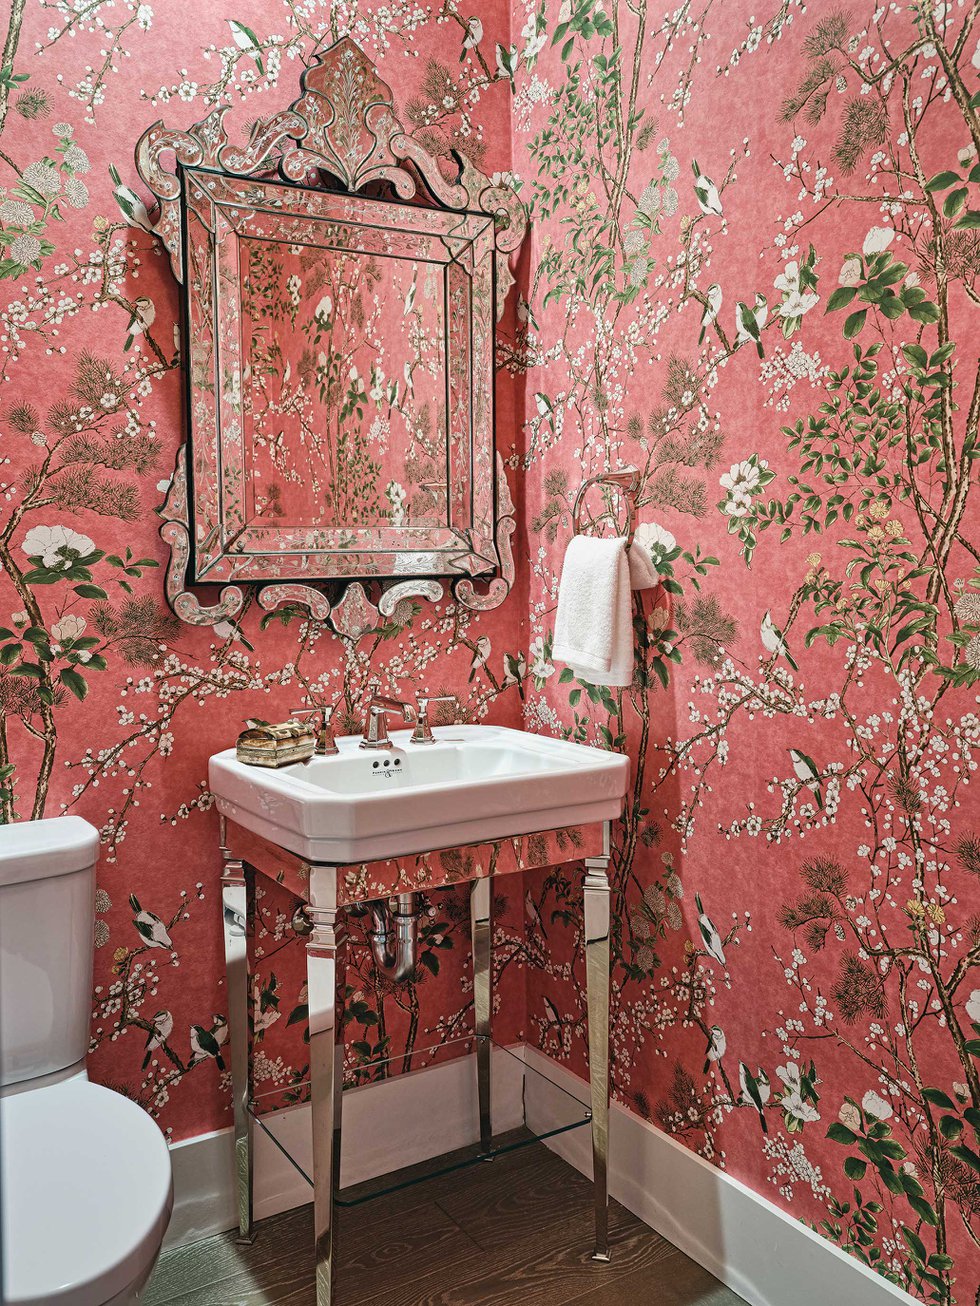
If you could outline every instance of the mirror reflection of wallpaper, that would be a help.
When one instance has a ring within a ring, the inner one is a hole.
[[[441,266],[414,259],[378,258],[319,246],[244,238],[239,241],[243,331],[243,418],[245,423],[249,520],[289,526],[362,525],[445,525],[447,521],[446,383],[444,275]]]

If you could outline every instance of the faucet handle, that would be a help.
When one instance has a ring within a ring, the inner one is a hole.
[[[428,717],[428,710],[430,703],[452,702],[458,705],[458,697],[454,694],[447,695],[418,696],[418,713],[416,725],[410,742],[414,744],[432,744],[436,742]]]
[[[339,750],[330,725],[335,705],[318,704],[312,707],[301,707],[291,710],[290,716],[319,717],[319,727],[314,726],[316,737],[315,754],[321,756],[339,754]]]

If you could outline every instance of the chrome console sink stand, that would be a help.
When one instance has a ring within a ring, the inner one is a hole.
[[[333,1306],[335,1281],[334,1248],[335,1198],[339,1183],[343,1048],[338,996],[344,984],[345,907],[382,896],[361,866],[353,886],[348,867],[307,863],[221,817],[222,892],[240,1243],[253,1242],[252,1055],[248,1004],[250,1000],[247,943],[255,902],[255,873],[266,875],[303,897],[310,928],[306,943],[310,1040],[310,1088],[313,1135],[313,1176],[317,1306]],[[610,826],[605,822],[576,830],[577,840],[557,840],[551,864],[581,860],[585,846],[584,914],[595,1219],[594,1260],[609,1261],[608,1190],[610,904],[609,880]],[[492,873],[471,881],[471,921],[474,979],[475,1035],[478,1085],[481,1148],[491,1151],[491,1056],[493,881],[496,875],[528,869],[541,861],[523,860],[522,839],[511,839],[474,847],[490,855],[473,861],[492,868]],[[391,870],[398,862],[415,863],[414,857],[370,865]],[[429,877],[424,888],[445,887]],[[515,864],[504,864],[502,848]]]

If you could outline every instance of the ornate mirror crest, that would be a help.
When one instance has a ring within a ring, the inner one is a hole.
[[[255,122],[245,146],[229,141],[222,106],[184,132],[155,122],[137,142],[137,170],[160,204],[154,226],[184,292],[184,333],[190,438],[179,450],[160,531],[171,549],[166,592],[177,615],[191,624],[210,625],[235,616],[244,604],[243,582],[258,584],[262,608],[296,602],[352,640],[414,596],[439,599],[448,578],[457,601],[475,610],[499,606],[513,585],[513,506],[493,436],[494,326],[512,281],[507,258],[522,242],[527,220],[518,198],[462,160],[455,182],[446,179],[434,157],[405,132],[394,111],[391,91],[358,46],[347,37],[316,57],[301,79],[301,95],[289,108]],[[187,584],[222,584],[217,603],[204,607]],[[380,591],[376,604],[365,586],[373,582]],[[411,496],[396,475],[405,468]]]

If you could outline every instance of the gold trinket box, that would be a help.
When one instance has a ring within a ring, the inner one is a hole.
[[[236,747],[236,759],[245,764],[274,768],[308,760],[314,755],[315,735],[311,723],[291,720],[283,723],[273,724],[249,721],[248,728],[239,735]]]

